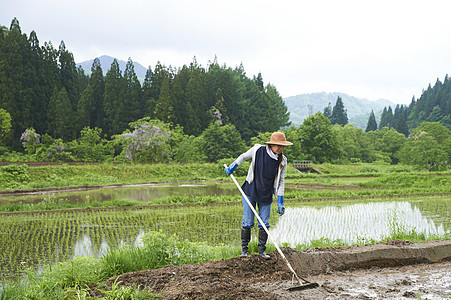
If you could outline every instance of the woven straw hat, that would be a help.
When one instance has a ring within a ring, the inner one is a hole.
[[[292,145],[294,144],[286,140],[285,134],[282,132],[274,132],[273,134],[272,132],[271,138],[269,142],[265,142],[265,144],[273,145],[288,146]]]

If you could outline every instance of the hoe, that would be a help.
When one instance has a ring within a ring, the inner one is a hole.
[[[319,287],[319,284],[310,282],[298,276],[294,269],[292,267],[288,260],[283,253],[269,232],[267,228],[259,216],[242,189],[237,181],[231,173],[230,176],[236,185],[249,206],[268,235],[273,242],[276,248],[280,255],[286,263],[289,269],[297,280],[299,285],[294,286],[287,289],[289,291],[293,291],[302,290]],[[225,163],[223,167],[228,167]]]

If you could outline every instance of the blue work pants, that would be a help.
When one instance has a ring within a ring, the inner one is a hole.
[[[248,197],[249,200],[254,208],[255,210],[257,205],[258,207],[258,213],[261,219],[267,228],[271,227],[270,226],[269,221],[271,209],[271,203],[267,204],[265,204],[259,203],[254,201]],[[254,226],[255,217],[253,211],[252,211],[244,197],[245,196],[242,196],[243,208],[243,220],[241,224],[243,228],[253,228]],[[259,221],[258,228],[263,228]]]

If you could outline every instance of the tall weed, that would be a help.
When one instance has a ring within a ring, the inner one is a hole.
[[[188,264],[192,264],[217,259],[218,257],[214,248],[215,247],[178,240],[175,236],[168,236],[160,232],[150,232],[143,237],[143,245],[139,247],[124,247],[114,250],[110,250],[101,258],[102,264],[101,271],[104,277],[109,277],[132,271],[160,268],[169,264],[177,265]]]

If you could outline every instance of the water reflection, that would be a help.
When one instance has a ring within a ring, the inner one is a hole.
[[[132,200],[146,202],[150,202],[158,199],[175,196],[189,196],[193,197],[200,196],[214,196],[221,195],[230,196],[237,195],[239,198],[239,193],[234,185],[230,183],[204,182],[191,182],[181,182],[158,184],[144,184],[113,186],[107,186],[97,189],[79,190],[68,192],[54,192],[44,191],[37,193],[32,191],[26,195],[11,195],[0,197],[0,205],[13,202],[30,203],[38,203],[42,201],[51,194],[58,199],[63,199],[72,204],[83,202],[97,201],[101,202],[105,201],[118,199],[123,200]]]
[[[76,242],[74,246],[74,257],[79,256],[87,256],[92,255],[92,244],[91,240],[88,235],[84,234],[82,238],[77,241]]]
[[[329,206],[318,208],[309,206],[305,207],[288,207],[285,214],[270,231],[273,236],[278,243],[288,242],[292,245],[307,244],[316,239],[326,238],[331,241],[340,240],[346,243],[354,243],[372,240],[379,241],[398,232],[410,233],[413,229],[417,234],[423,234],[427,237],[434,235],[442,236],[446,233],[443,224],[435,224],[433,220],[424,216],[419,208],[409,202],[375,202],[371,203],[360,203],[341,206]]]
[[[109,251],[110,247],[106,238],[103,239],[99,247],[95,247],[92,240],[88,234],[84,234],[80,239],[75,242],[73,258],[80,256],[95,256],[99,257],[104,255]],[[134,243],[130,243],[135,247],[139,247],[143,245],[143,238],[145,235],[145,233],[142,229],[138,234],[136,238]],[[124,240],[119,240],[117,247],[110,245],[114,248],[120,248],[127,244]]]

